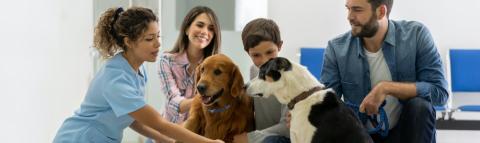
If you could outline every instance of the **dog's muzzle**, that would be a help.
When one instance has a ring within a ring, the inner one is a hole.
[[[246,91],[250,85],[250,82],[249,82],[247,83],[243,86],[243,89]],[[263,94],[261,93],[256,93],[258,94],[254,94],[251,96],[263,97]]]
[[[197,86],[197,91],[202,95],[204,95],[207,88],[207,86],[205,84],[201,83],[200,82]]]

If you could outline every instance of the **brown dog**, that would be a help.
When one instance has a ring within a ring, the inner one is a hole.
[[[243,79],[238,67],[226,56],[222,54],[217,54],[207,58],[197,67],[195,80],[197,91],[190,108],[189,117],[184,125],[186,128],[200,135],[213,139],[221,139],[227,142],[232,142],[234,135],[254,130],[253,107],[251,97],[245,94],[243,87],[244,85]]]

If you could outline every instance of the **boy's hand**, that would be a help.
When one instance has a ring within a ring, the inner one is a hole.
[[[248,143],[248,139],[247,134],[245,131],[244,133],[238,134],[234,136],[233,143]]]
[[[287,128],[290,128],[291,116],[291,114],[289,110],[286,115],[287,116],[286,119],[286,124]]]

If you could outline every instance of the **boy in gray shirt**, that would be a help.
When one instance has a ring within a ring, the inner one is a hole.
[[[288,109],[286,105],[282,105],[274,96],[270,96],[269,98],[253,97],[254,101],[256,130],[248,133],[238,135],[234,137],[234,142],[262,143],[290,143],[289,134],[289,129],[287,126],[287,122],[286,118],[288,113]],[[250,69],[250,79],[252,79],[258,75],[258,69],[262,64],[266,63],[269,59],[277,57],[283,43],[280,37],[280,32],[278,26],[273,20],[261,18],[259,18],[249,22],[244,28],[241,35],[244,48],[254,63]]]

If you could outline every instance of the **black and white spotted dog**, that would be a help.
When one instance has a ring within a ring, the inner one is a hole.
[[[266,97],[273,95],[283,104],[288,104],[292,118],[290,124],[290,138],[293,143],[361,143],[371,142],[369,135],[351,109],[345,106],[337,97],[332,89],[324,89],[324,85],[320,84],[312,74],[303,66],[290,62],[287,58],[278,57],[271,60],[261,66],[259,75],[247,85],[247,93],[251,95],[256,95]]]

